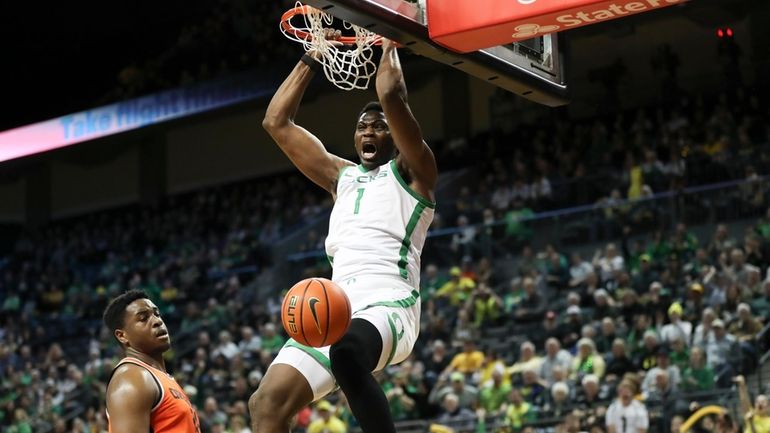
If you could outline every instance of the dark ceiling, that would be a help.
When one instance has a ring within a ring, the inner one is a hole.
[[[3,102],[0,118],[0,130],[38,121],[81,110],[119,98],[113,91],[118,81],[118,73],[129,64],[138,63],[157,55],[176,43],[183,28],[200,21],[218,5],[255,2],[248,9],[261,2],[281,3],[270,0],[221,0],[215,1],[185,0],[102,2],[90,0],[73,2],[7,1],[0,6],[0,37],[3,59],[0,71],[0,96]],[[715,26],[728,20],[739,19],[745,15],[753,3],[765,0],[692,0],[688,7],[678,9],[703,26]],[[280,37],[276,29],[275,38]]]

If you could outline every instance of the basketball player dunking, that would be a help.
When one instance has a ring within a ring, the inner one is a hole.
[[[302,97],[318,66],[311,53],[305,55],[279,88],[269,104],[263,125],[281,149],[302,173],[331,194],[335,200],[325,247],[333,268],[333,279],[348,295],[353,311],[351,325],[341,340],[330,347],[314,349],[289,340],[276,357],[249,403],[254,433],[284,433],[289,431],[292,418],[301,408],[333,391],[337,384],[344,391],[354,415],[365,433],[395,433],[386,397],[371,373],[402,361],[411,353],[419,331],[420,307],[419,293],[420,255],[433,214],[437,169],[433,153],[423,140],[421,130],[408,105],[406,88],[395,43],[385,40],[376,80],[378,102],[369,103],[361,110],[355,125],[354,146],[362,164],[358,165],[327,152],[320,140],[293,121]]]
[[[109,433],[131,433],[142,432],[165,433],[200,433],[199,419],[193,406],[178,383],[166,371],[162,354],[170,349],[170,336],[156,306],[142,290],[131,290],[111,300],[103,315],[104,322],[124,349],[126,355],[114,369],[107,386],[106,401]]]

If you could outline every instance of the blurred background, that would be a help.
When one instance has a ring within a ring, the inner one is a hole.
[[[767,408],[753,398],[766,390],[770,291],[769,114],[770,4],[761,0],[699,1],[565,33],[571,104],[557,109],[539,106],[432,61],[401,51],[411,104],[440,168],[436,216],[423,256],[422,333],[411,359],[378,375],[401,431],[440,431],[440,425],[459,431],[607,432],[605,413],[624,379],[649,412],[651,432],[670,433],[699,408],[713,403],[725,408],[726,415],[704,417],[689,428],[694,432],[770,431]],[[106,432],[103,394],[111,369],[122,354],[99,320],[109,298],[129,288],[144,288],[161,308],[175,343],[166,363],[198,408],[204,432],[249,432],[246,403],[285,338],[278,316],[283,292],[302,277],[331,275],[322,249],[332,200],[294,170],[260,126],[269,98],[303,53],[277,30],[280,14],[294,4],[286,1],[221,0],[125,3],[118,8],[94,2],[42,4],[23,2],[2,5],[1,132],[53,119],[68,146],[8,159],[0,163],[0,421],[2,432]],[[319,136],[331,151],[353,159],[353,119],[374,92],[341,92],[319,77],[307,92],[297,121]],[[300,413],[297,431],[341,433],[358,429],[342,394]]]

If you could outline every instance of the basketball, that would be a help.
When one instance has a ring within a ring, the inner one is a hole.
[[[313,347],[322,347],[336,343],[344,334],[350,325],[352,312],[349,299],[342,289],[332,281],[322,278],[309,278],[296,283],[288,292],[283,301],[281,309],[281,318],[283,326],[289,336],[301,344]]]

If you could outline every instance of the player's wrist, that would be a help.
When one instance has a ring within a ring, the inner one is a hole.
[[[319,61],[309,53],[306,53],[302,55],[301,60],[305,65],[309,67],[310,70],[314,72],[318,71],[319,68],[320,70],[321,65]]]

